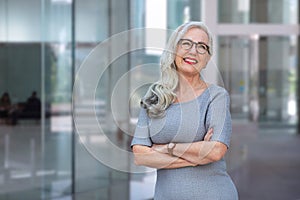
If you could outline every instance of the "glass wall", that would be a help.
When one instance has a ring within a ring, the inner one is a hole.
[[[230,0],[226,1],[218,1],[218,21],[220,25],[232,25],[231,31],[226,30],[226,36],[219,36],[218,41],[218,62],[226,84],[229,89],[231,94],[233,115],[248,117],[253,120],[257,120],[264,125],[276,123],[282,127],[289,125],[295,126],[297,123],[296,89],[297,90],[297,71],[298,64],[297,57],[298,39],[294,32],[274,33],[278,28],[270,26],[280,24],[297,28],[298,20],[298,1],[292,0],[265,0],[261,1],[251,0]],[[246,31],[241,31],[237,34],[234,29],[244,30],[251,23],[256,32]],[[220,29],[218,34],[222,35],[222,29]],[[264,25],[258,28],[260,23]]]
[[[253,120],[262,123],[270,122],[282,125],[295,125],[297,122],[296,104],[297,94],[296,90],[297,84],[297,36],[271,36],[265,37],[237,36],[220,36],[218,42],[220,69],[224,80],[225,86],[229,90],[231,98],[231,109],[233,118],[241,118]]]
[[[180,25],[185,22],[190,21],[199,21],[201,17],[201,1],[199,0],[168,0],[167,3],[168,3],[167,12],[168,23],[167,24],[167,28],[171,29],[175,29]]]
[[[298,24],[298,0],[225,0],[227,1],[222,0],[218,0],[219,7],[218,14],[218,23],[231,23],[242,24],[257,23],[280,24]]]
[[[42,88],[41,95],[43,104],[42,109],[43,116],[41,122],[41,145],[42,159],[41,166],[45,172],[53,172],[52,176],[42,175],[41,192],[42,198],[47,198],[67,195],[72,192],[72,164],[73,160],[72,155],[72,140],[73,134],[71,113],[72,87],[73,77],[72,54],[72,1],[60,1],[46,0],[41,2],[41,23],[40,27],[41,33],[41,38],[40,42],[41,48],[41,64],[42,72],[40,76],[42,80],[41,84]]]
[[[219,54],[218,61],[221,74],[224,81],[225,88],[229,89],[231,100],[231,110],[233,118],[242,118],[247,119],[251,116],[257,119],[258,111],[258,105],[254,106],[258,103],[256,87],[257,83],[257,77],[258,75],[255,62],[253,62],[255,58],[255,40],[251,40],[251,38],[244,36],[237,37],[231,36],[221,36],[218,40],[218,50]]]
[[[261,122],[280,122],[280,124],[296,124],[296,102],[297,98],[296,89],[297,84],[296,80],[297,74],[297,36],[270,36],[260,38],[260,54],[259,85],[260,119]]]
[[[71,41],[71,11],[72,5],[70,1],[53,1],[48,0],[42,1],[35,0],[25,1],[12,0],[8,1],[0,1],[1,13],[0,57],[1,73],[0,91],[9,93],[11,102],[6,118],[1,125],[1,141],[5,141],[1,146],[1,164],[1,186],[0,199],[33,199],[52,198],[69,194],[72,190],[72,153],[72,133],[71,110],[72,78]]]
[[[128,71],[129,63],[129,59],[127,54],[114,57],[117,51],[123,48],[126,53],[127,43],[118,43],[110,42],[110,38],[116,34],[129,29],[129,1],[113,1],[91,0],[87,1],[75,1],[75,25],[76,57],[75,81],[73,101],[74,120],[74,124],[76,128],[75,143],[75,178],[74,182],[75,186],[75,192],[78,193],[78,198],[117,199],[129,199],[129,173],[121,172],[111,165],[111,161],[120,159],[112,149],[115,145],[124,150],[128,148],[129,138],[118,125],[123,126],[128,125],[128,117],[122,109],[118,110],[118,119],[114,118],[113,112],[111,106],[113,92],[115,91],[117,81]],[[128,82],[125,82],[123,92],[120,98],[126,102],[127,96],[129,89]],[[128,165],[128,159],[121,164]],[[84,71],[89,71],[85,77]],[[103,47],[106,51],[102,51]]]

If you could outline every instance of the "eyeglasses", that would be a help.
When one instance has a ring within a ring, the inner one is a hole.
[[[208,52],[208,54],[210,54],[209,47],[209,46],[204,43],[200,42],[197,43],[192,41],[193,40],[185,39],[180,39],[178,44],[179,44],[181,48],[185,50],[189,50],[192,49],[192,48],[195,43],[197,53],[202,54],[206,54],[204,53]]]

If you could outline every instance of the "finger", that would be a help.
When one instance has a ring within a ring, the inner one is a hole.
[[[213,130],[211,127],[207,132],[206,135],[208,135],[212,134]]]
[[[209,139],[209,134],[206,134],[204,138],[204,141],[209,141],[210,137]]]
[[[213,135],[208,134],[205,139],[205,141],[210,141],[212,136]]]
[[[208,134],[209,139],[210,141],[213,135],[213,129],[212,127],[209,131],[209,136]]]
[[[206,134],[204,138],[204,141],[209,141],[211,138],[213,134],[213,130],[211,127]]]
[[[210,128],[208,131],[209,134],[212,134],[213,132],[213,128]]]

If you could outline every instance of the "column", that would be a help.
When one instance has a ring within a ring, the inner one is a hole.
[[[297,80],[298,84],[297,85],[297,96],[296,94],[297,98],[297,133],[300,134],[300,63],[298,60]],[[298,56],[300,53],[300,36],[298,33]],[[300,23],[300,15],[298,15],[298,26]],[[300,3],[298,3],[298,12],[300,9]]]
[[[218,78],[219,72],[217,61],[218,56],[217,53],[217,46],[218,42],[217,37],[218,32],[217,28],[218,18],[217,20],[218,14],[218,1],[216,0],[204,0],[202,1],[201,10],[201,18],[203,22],[207,25],[211,32],[213,36],[214,46],[213,55],[210,62],[208,64],[207,69],[209,70],[204,70],[204,78],[207,82],[219,84]]]
[[[297,119],[297,133],[300,134],[300,62],[298,61],[297,79],[298,84],[297,85],[297,116],[298,114]],[[298,36],[298,55],[300,52],[300,36]],[[300,20],[299,21],[300,23]]]

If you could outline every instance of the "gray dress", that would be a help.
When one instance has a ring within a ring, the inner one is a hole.
[[[153,119],[148,117],[145,109],[141,109],[134,137],[131,144],[132,146],[136,144],[148,146],[152,146],[153,143],[158,144],[163,144],[172,142],[183,143],[188,143],[203,140],[206,133],[210,127],[213,127],[214,132],[211,140],[222,142],[229,148],[232,129],[230,112],[229,111],[229,96],[227,92],[224,88],[214,85],[210,85],[202,94],[195,99],[187,102],[171,104],[167,110],[165,117],[158,119]],[[219,161],[194,167],[186,167],[175,169],[158,169],[155,190],[155,200],[237,200],[238,196],[236,188],[226,171],[226,164],[224,158]]]

